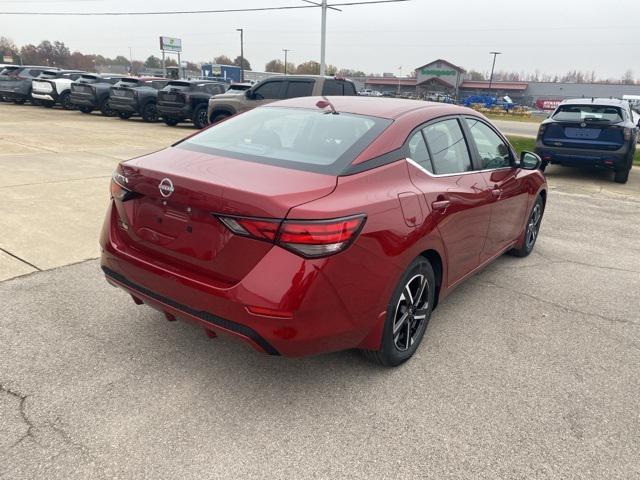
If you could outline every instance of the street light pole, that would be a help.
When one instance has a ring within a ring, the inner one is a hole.
[[[288,53],[290,50],[290,49],[283,49],[285,55],[284,58],[284,73],[286,76],[287,72]]]
[[[240,32],[241,46],[241,56],[240,54],[241,60],[241,76],[240,81],[244,83],[244,62],[243,41],[243,30],[244,29],[240,28],[235,30]]]
[[[501,52],[498,52],[494,51],[489,53],[492,55],[493,55],[493,61],[492,66],[489,83],[489,90],[491,90],[494,72],[494,71],[496,60],[497,55],[501,54]]]

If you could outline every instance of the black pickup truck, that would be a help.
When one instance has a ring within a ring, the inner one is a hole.
[[[112,110],[122,119],[127,119],[134,115],[139,114],[145,122],[153,122],[157,121],[159,117],[157,109],[157,103],[158,91],[166,86],[169,80],[160,78],[150,77],[146,77],[134,78],[122,78],[115,86],[111,87],[109,95],[110,99],[109,103]]]
[[[71,103],[77,107],[83,113],[90,113],[95,109],[100,109],[103,115],[108,116],[113,116],[114,114],[109,104],[109,89],[126,76],[121,75],[101,74],[84,74],[71,85]]]
[[[195,126],[200,129],[208,126],[208,119],[207,110],[209,100],[212,96],[226,92],[228,85],[221,82],[202,80],[172,80],[163,89],[158,92],[158,100],[157,104],[159,113],[167,125],[172,126],[176,125],[180,122],[188,119],[192,121]]]

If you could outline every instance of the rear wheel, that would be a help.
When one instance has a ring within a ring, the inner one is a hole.
[[[615,171],[614,180],[616,183],[620,183],[622,184],[627,183],[629,177],[630,167],[625,167],[627,168],[617,169]]]
[[[75,108],[71,102],[70,93],[68,92],[64,92],[60,97],[59,101],[61,105],[64,110],[71,110]]]
[[[25,104],[26,100],[24,99],[14,99],[13,102],[18,105],[22,105]]]
[[[201,105],[195,110],[193,118],[193,122],[196,128],[201,129],[205,128],[209,123],[208,121],[207,108],[205,105]]]
[[[171,126],[175,126],[179,123],[178,119],[165,117],[164,116],[163,120],[166,125]]]
[[[386,366],[397,366],[409,359],[415,352],[423,337],[429,321],[435,298],[435,277],[433,269],[429,261],[423,257],[418,257],[411,264],[403,275],[394,292],[387,308],[387,313],[384,325],[380,349],[376,351],[363,351],[364,356],[371,361]]]
[[[105,116],[110,117],[114,115],[114,111],[111,108],[109,102],[109,98],[107,97],[102,101],[100,105],[100,109],[101,113]]]
[[[132,114],[129,112],[118,112],[118,116],[120,119],[127,120],[127,119],[131,118]]]
[[[148,102],[143,108],[141,113],[142,119],[146,122],[156,122],[158,119],[158,113],[156,105],[154,102]]]
[[[86,106],[83,106],[79,107],[79,109],[82,113],[87,114],[88,114],[92,113],[93,109],[92,107]]]
[[[525,257],[529,255],[534,248],[538,235],[544,210],[544,203],[541,197],[538,196],[528,219],[523,238],[520,243],[521,246],[513,249],[508,252],[511,255],[519,257]]]

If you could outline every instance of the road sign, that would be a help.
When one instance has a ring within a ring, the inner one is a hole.
[[[181,40],[182,39],[170,37],[162,36],[160,38],[160,47],[162,51],[170,52],[174,52],[178,53],[182,51]]]

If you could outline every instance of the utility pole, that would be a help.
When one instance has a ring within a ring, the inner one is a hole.
[[[501,54],[501,52],[494,51],[489,53],[492,55],[493,55],[493,61],[492,66],[489,83],[489,90],[491,90],[494,72],[494,71],[496,60],[497,55]]]
[[[283,49],[285,55],[284,56],[284,73],[286,76],[287,72],[288,51],[289,53],[290,49]]]
[[[326,34],[327,12],[327,0],[322,0],[321,7],[322,11],[321,28],[321,52],[320,75],[323,76],[325,75],[326,67],[325,57],[326,53]]]
[[[239,28],[235,30],[240,32],[241,50],[241,56],[240,54],[241,59],[240,64],[241,62],[240,68],[241,66],[241,74],[240,81],[244,83],[244,61],[243,40],[243,28]]]

